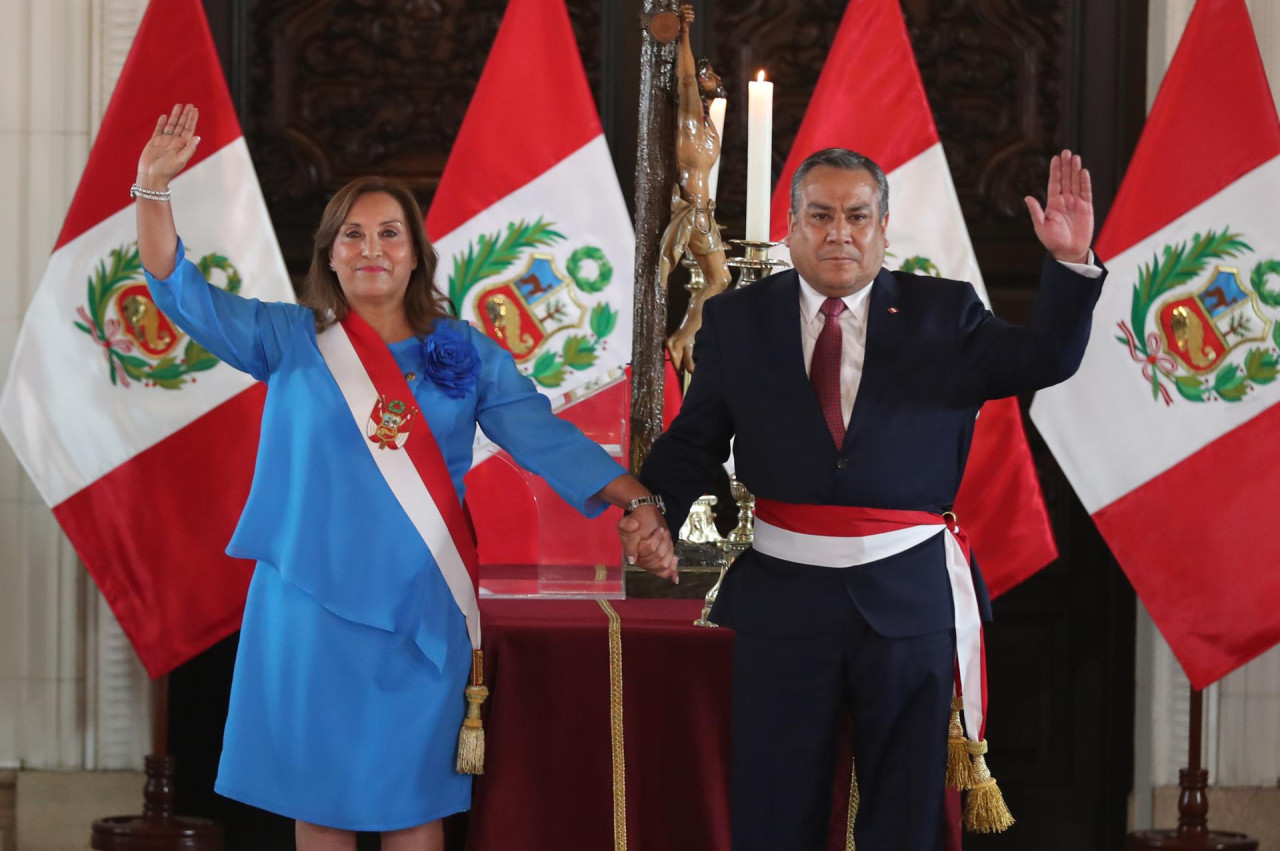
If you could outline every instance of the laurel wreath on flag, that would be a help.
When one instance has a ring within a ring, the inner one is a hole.
[[[154,361],[133,354],[133,342],[120,333],[123,329],[121,320],[106,315],[113,296],[123,287],[144,280],[137,242],[111,250],[106,260],[100,260],[87,282],[87,307],[79,307],[76,311],[81,320],[74,322],[75,327],[87,334],[103,348],[108,365],[111,383],[130,387],[130,379],[166,389],[177,389],[193,378],[193,374],[212,369],[220,360],[195,341],[189,339],[180,359],[170,354]],[[210,252],[195,263],[207,281],[216,269],[226,276],[225,290],[237,294],[242,284],[238,271],[226,256]]]
[[[523,220],[509,224],[504,233],[482,234],[463,251],[454,256],[448,284],[449,296],[456,309],[477,284],[508,269],[529,249],[551,245],[567,237],[554,229],[555,224],[540,217],[530,223]],[[567,370],[585,370],[592,366],[598,357],[596,346],[616,328],[618,315],[608,303],[599,303],[591,311],[589,321],[590,335],[575,334],[567,336],[560,351],[543,351],[534,361],[529,377],[544,387],[553,388],[563,383]],[[566,271],[578,289],[587,294],[600,293],[612,280],[613,270],[602,250],[593,246],[581,246],[573,252],[566,263]],[[588,277],[583,268],[584,261],[595,265],[595,274]]]
[[[898,271],[906,273],[929,275],[935,277],[941,277],[940,272],[932,260],[925,256],[915,255],[905,259],[899,267]],[[887,256],[892,257],[895,255],[886,252]]]
[[[1159,335],[1152,332],[1143,337],[1148,315],[1157,300],[1166,293],[1193,280],[1211,261],[1236,257],[1252,248],[1239,233],[1234,233],[1227,227],[1218,232],[1195,233],[1189,241],[1164,246],[1162,256],[1153,254],[1151,261],[1140,268],[1132,299],[1130,325],[1122,321],[1118,325],[1122,333],[1115,338],[1129,350],[1134,361],[1142,364],[1142,376],[1151,384],[1153,398],[1171,406],[1173,398],[1161,378],[1168,381],[1185,400],[1203,402],[1216,398],[1229,402],[1241,401],[1253,386],[1271,383],[1280,373],[1280,359],[1275,352],[1261,347],[1248,350],[1241,364],[1227,363],[1220,367],[1210,379],[1191,374],[1177,374],[1177,365],[1163,350]],[[1252,271],[1250,282],[1260,301],[1269,307],[1280,307],[1280,292],[1267,289],[1266,280],[1270,274],[1280,274],[1280,260],[1262,260]],[[1273,323],[1272,340],[1280,349],[1280,325]]]

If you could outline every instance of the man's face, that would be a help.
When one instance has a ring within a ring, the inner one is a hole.
[[[807,173],[800,186],[798,208],[789,211],[786,243],[790,249],[792,263],[801,277],[825,296],[841,298],[860,290],[872,281],[882,266],[887,242],[885,233],[888,219],[879,212],[879,188],[871,173],[864,169],[849,170],[818,165]]]

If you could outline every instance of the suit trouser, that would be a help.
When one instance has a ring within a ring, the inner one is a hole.
[[[861,799],[854,831],[858,851],[934,851],[940,847],[945,791],[946,734],[954,670],[954,632],[949,630],[895,640],[878,635],[861,615],[834,570],[805,567],[798,596],[807,599],[806,627],[801,635],[783,635],[753,622],[734,624],[732,723],[732,846],[735,851],[825,850],[841,712],[853,713],[853,750]],[[746,588],[732,588],[741,605]]]

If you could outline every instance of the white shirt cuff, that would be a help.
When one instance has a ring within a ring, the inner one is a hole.
[[[1062,261],[1057,261],[1062,265],[1073,272],[1082,276],[1093,279],[1100,277],[1102,273],[1102,269],[1094,263],[1095,259],[1092,249],[1089,249],[1087,262],[1082,264]]]

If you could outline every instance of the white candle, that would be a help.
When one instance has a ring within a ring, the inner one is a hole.
[[[750,241],[769,241],[769,217],[771,182],[771,148],[773,84],[764,80],[764,71],[760,70],[756,81],[749,81],[746,239]]]
[[[709,109],[709,116],[720,141],[720,154],[709,170],[709,181],[708,190],[711,200],[715,201],[718,185],[718,177],[724,146],[724,127],[726,107],[726,98],[714,98],[711,103]]]

